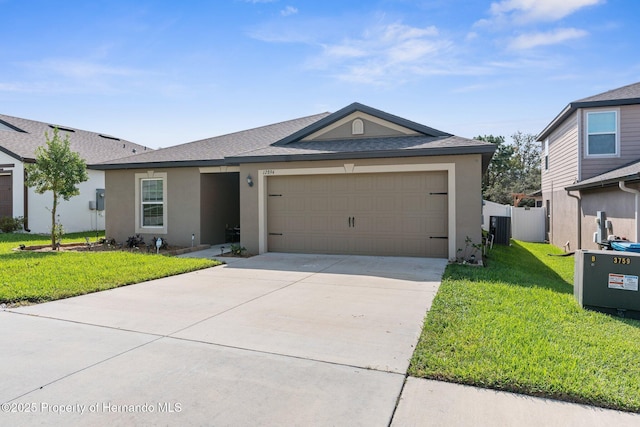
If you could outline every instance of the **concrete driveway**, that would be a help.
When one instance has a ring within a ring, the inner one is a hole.
[[[68,425],[348,425],[385,426],[390,423],[405,380],[405,374],[425,316],[437,289],[447,261],[434,259],[278,254],[270,253],[219,267],[74,298],[37,305],[0,311],[2,378],[0,392],[4,420],[13,425],[33,424]]]

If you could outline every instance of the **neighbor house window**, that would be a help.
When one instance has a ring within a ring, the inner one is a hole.
[[[618,126],[617,111],[605,111],[601,112],[591,112],[587,113],[587,140],[586,147],[588,156],[613,156],[618,155]]]
[[[141,213],[142,227],[162,227],[164,224],[164,208],[163,185],[164,181],[161,179],[141,179],[141,205]]]
[[[549,139],[547,138],[545,139],[544,150],[544,170],[548,170],[549,168]]]
[[[167,234],[167,173],[159,173],[152,171],[145,173],[135,173],[136,188],[135,195],[136,204],[135,215],[136,233],[140,233]]]

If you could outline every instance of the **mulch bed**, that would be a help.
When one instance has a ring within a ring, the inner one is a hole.
[[[14,248],[15,251],[50,252],[85,252],[89,251],[93,252],[110,251],[114,251],[118,250],[123,251],[145,253],[156,253],[156,249],[141,244],[140,247],[130,248],[123,246],[117,246],[104,244],[94,243],[90,245],[80,242],[62,243],[58,249],[54,249],[50,245],[37,245]],[[159,253],[162,255],[178,255],[200,250],[208,249],[211,245],[205,244],[192,247],[168,246],[168,249],[161,249]]]

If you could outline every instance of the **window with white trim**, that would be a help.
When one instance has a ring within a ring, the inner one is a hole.
[[[618,116],[617,111],[600,111],[596,112],[588,112],[587,117],[586,156],[616,156],[619,154],[618,149],[619,142],[618,131]]]
[[[168,232],[167,225],[168,212],[167,203],[167,172],[160,172],[148,171],[147,173],[135,173],[135,233],[142,233],[165,234]]]
[[[164,227],[164,191],[163,193],[164,179],[153,179],[143,179],[140,181],[141,185],[141,227]]]

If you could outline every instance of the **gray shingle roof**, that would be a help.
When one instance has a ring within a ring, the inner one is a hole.
[[[492,143],[453,136],[434,137],[430,136],[401,136],[399,137],[367,138],[343,140],[317,141],[303,141],[293,142],[283,146],[277,145],[263,148],[231,157],[229,161],[246,162],[275,161],[281,160],[285,157],[291,160],[303,160],[309,158],[320,158],[324,159],[337,158],[397,157],[406,156],[455,154],[488,153],[493,154],[496,146]]]
[[[297,131],[304,128],[329,115],[328,112],[314,115],[256,128],[178,145],[107,162],[94,166],[103,169],[133,168],[157,163],[161,163],[165,166],[189,166],[225,164],[225,157],[236,155],[268,146]]]
[[[117,169],[151,167],[169,167],[223,165],[236,165],[242,163],[302,160],[343,159],[420,156],[455,154],[482,154],[485,169],[496,148],[495,144],[458,137],[357,103],[353,103],[335,113],[324,113],[221,136],[188,143],[103,163],[94,167],[101,169]],[[301,141],[301,139],[323,127],[340,120],[355,111],[361,111],[409,128],[422,134],[417,136],[408,136]]]
[[[622,100],[629,100],[636,99],[640,103],[640,82],[635,83],[631,84],[618,88],[614,89],[595,95],[589,97],[583,98],[574,102],[578,103],[591,102],[607,101]]]
[[[582,181],[564,188],[569,191],[576,190],[598,188],[613,185],[617,185],[619,181],[632,181],[640,179],[640,160],[635,160],[634,162]]]
[[[46,144],[45,131],[51,138],[53,134],[53,125],[41,122],[4,115],[0,115],[0,137],[0,150],[21,161],[27,161],[35,158],[36,148]],[[105,134],[86,131],[65,126],[57,126],[60,130],[60,137],[69,136],[71,150],[79,153],[87,164],[98,163],[130,155],[135,148],[138,153],[151,150],[141,145]]]
[[[577,100],[570,103],[553,119],[537,137],[537,141],[542,141],[557,128],[571,115],[579,108],[586,108],[612,106],[640,104],[640,82],[638,82],[595,95]]]

